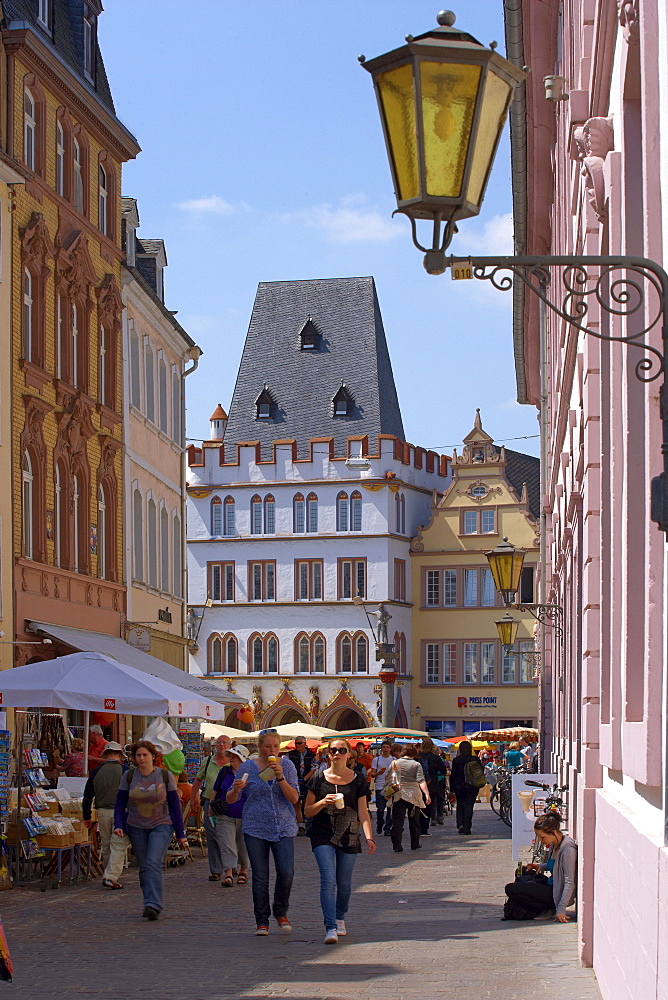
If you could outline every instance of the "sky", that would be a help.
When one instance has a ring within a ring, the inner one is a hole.
[[[536,409],[516,403],[511,326],[511,293],[495,291],[482,283],[427,275],[411,240],[408,219],[391,216],[396,204],[370,75],[358,64],[358,54],[374,57],[435,26],[439,3],[418,0],[106,0],[98,34],[118,116],[137,138],[143,152],[123,170],[123,194],[138,199],[141,237],[166,240],[165,303],[204,352],[198,369],[187,381],[187,435],[194,440],[209,437],[209,418],[218,403],[228,410],[258,282],[369,275],[375,278],[407,440],[448,454],[471,429],[478,406],[486,431],[515,450],[538,455]],[[450,249],[455,255],[513,253],[508,131],[501,142],[480,217],[462,223]],[[459,0],[456,22],[485,44],[495,39],[504,53],[502,0]]]

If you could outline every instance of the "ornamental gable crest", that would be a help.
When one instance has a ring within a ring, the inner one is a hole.
[[[41,213],[33,212],[29,221],[25,228],[20,231],[22,250],[22,258],[24,264],[37,270],[45,277],[49,274],[47,263],[47,259],[55,257],[56,251],[48,231],[44,217]]]

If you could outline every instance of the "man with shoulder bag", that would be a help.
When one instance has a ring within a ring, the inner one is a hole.
[[[231,741],[228,736],[222,735],[216,739],[214,746],[214,753],[203,762],[193,783],[193,788],[190,800],[191,813],[195,813],[198,795],[200,796],[210,872],[209,881],[219,881],[223,869],[221,855],[215,827],[210,814],[209,801],[220,769],[229,763],[226,752],[231,746]]]
[[[383,791],[386,784],[394,758],[391,753],[391,741],[384,741],[381,745],[380,754],[373,758],[368,778],[374,782],[376,813],[376,831],[377,835],[391,836],[392,824],[392,803],[388,801]]]

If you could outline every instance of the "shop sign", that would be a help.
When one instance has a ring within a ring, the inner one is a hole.
[[[116,698],[106,698],[104,701],[104,709],[108,711],[115,711],[116,703]]]
[[[459,708],[463,708],[467,707],[468,702],[466,697],[458,697],[458,706]]]
[[[497,696],[473,696],[469,698],[469,706],[489,706],[496,707],[497,703]]]

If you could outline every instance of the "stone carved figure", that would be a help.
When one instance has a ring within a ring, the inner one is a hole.
[[[605,221],[607,215],[604,173],[604,161],[614,144],[612,118],[595,117],[589,119],[581,126],[574,130],[574,138],[577,145],[579,158],[581,162],[581,173],[583,177],[589,201],[599,222]]]
[[[376,632],[376,640],[377,644],[386,644],[389,642],[388,638],[387,623],[391,620],[392,616],[386,611],[384,604],[380,603],[376,612],[370,612],[370,617],[376,617],[378,621]]]
[[[639,21],[638,0],[618,0],[618,13],[620,25],[622,26],[625,40],[629,44],[637,44],[639,41]]]
[[[255,685],[253,688],[253,692],[251,704],[252,710],[257,721],[261,716],[264,709],[261,685]]]
[[[309,688],[310,699],[309,706],[309,714],[312,721],[315,722],[319,716],[320,712],[320,702],[318,688],[315,686]]]

